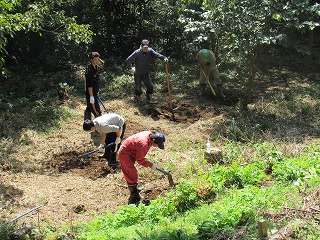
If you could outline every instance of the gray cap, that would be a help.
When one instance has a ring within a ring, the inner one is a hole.
[[[142,40],[141,45],[142,47],[146,46],[149,46],[149,41],[147,39],[143,39],[145,40]]]
[[[93,52],[89,53],[89,58],[92,59],[95,57],[100,57],[100,54],[97,52]]]

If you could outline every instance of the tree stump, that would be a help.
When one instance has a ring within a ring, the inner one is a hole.
[[[204,154],[204,157],[208,162],[213,163],[218,163],[222,162],[222,152],[219,148],[215,147],[210,147],[210,150],[208,151],[206,150]]]

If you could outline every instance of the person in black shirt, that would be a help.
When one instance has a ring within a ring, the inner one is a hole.
[[[98,65],[100,62],[100,54],[97,52],[91,52],[89,55],[90,61],[86,68],[85,77],[85,86],[86,102],[87,106],[84,115],[84,119],[88,119],[91,120],[91,113],[96,117],[101,116],[101,111],[100,109],[98,96],[99,90],[99,82],[98,69]]]

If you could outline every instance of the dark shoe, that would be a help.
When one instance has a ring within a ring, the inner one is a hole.
[[[119,162],[111,162],[107,161],[106,164],[110,166],[120,167],[121,166]]]
[[[140,192],[137,187],[137,184],[133,184],[135,185],[128,185],[129,190],[130,192],[130,196],[128,200],[128,204],[134,204],[138,205],[139,203],[143,198],[139,193]]]
[[[152,94],[146,94],[146,96],[148,103],[152,104],[156,104],[157,102],[158,101],[152,100]]]
[[[138,205],[143,198],[143,197],[138,194],[136,195],[131,195],[128,200],[128,205],[131,204],[133,204]]]

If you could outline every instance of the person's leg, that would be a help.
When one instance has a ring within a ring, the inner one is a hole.
[[[92,106],[91,104],[92,111],[95,117],[101,116],[101,112],[102,114],[100,107],[98,95],[94,95],[95,102],[94,104],[95,108],[98,113],[98,114],[95,113],[92,107]]]
[[[119,154],[119,158],[121,166],[122,171],[124,175],[124,177],[127,183],[130,194],[128,201],[128,204],[138,204],[142,198],[139,193],[139,191],[137,187],[138,175],[137,169],[136,169],[134,165],[134,161],[131,160],[130,156],[124,154],[123,155],[121,151]]]
[[[219,97],[224,98],[225,98],[225,96],[223,92],[222,86],[222,82],[221,80],[219,71],[217,67],[216,67],[210,71],[210,77],[212,80],[212,77],[217,87],[217,93]]]
[[[198,95],[201,96],[203,96],[205,94],[206,86],[207,83],[203,72],[200,68],[200,72],[199,85],[199,91]]]
[[[92,118],[91,111],[88,106],[87,106],[84,112],[84,120],[88,119],[91,120]]]
[[[138,180],[138,174],[137,170],[134,165],[134,161],[131,160],[130,156],[123,154],[120,150],[119,155],[119,159],[121,166],[122,171],[124,175],[124,177],[127,183],[133,185],[131,184],[136,184]]]
[[[115,156],[112,155],[116,155],[114,153],[115,145],[113,145],[113,146],[105,148],[105,153],[102,155],[100,155],[100,158],[106,158],[108,164],[114,163],[115,165]],[[106,146],[111,143],[114,143],[117,135],[116,134],[115,132],[110,132],[112,133],[107,133],[106,136],[105,144]]]
[[[135,73],[134,75],[135,89],[135,99],[138,103],[141,99],[141,80],[142,82],[141,77],[141,75],[139,75]]]
[[[143,197],[139,194],[139,190],[137,186],[139,184],[135,183],[137,184],[128,184],[128,187],[130,192],[130,196],[128,200],[128,205],[130,204],[134,204],[138,205],[141,200]]]
[[[91,103],[90,102],[90,97],[89,93],[86,93],[86,99],[87,107],[85,111],[85,117],[90,117],[90,118],[86,118],[91,120],[91,112],[94,116],[95,117],[101,116],[101,112],[99,102],[98,96],[96,94],[94,97],[95,102],[94,104],[95,108],[98,113],[97,115],[93,108]]]
[[[152,95],[154,91],[154,85],[150,78],[149,74],[147,74],[143,76],[143,81],[146,87],[146,97],[149,103],[158,103],[152,99]]]
[[[90,120],[92,119],[91,110],[90,97],[88,93],[86,93],[86,108],[84,112],[84,120],[88,119]]]

